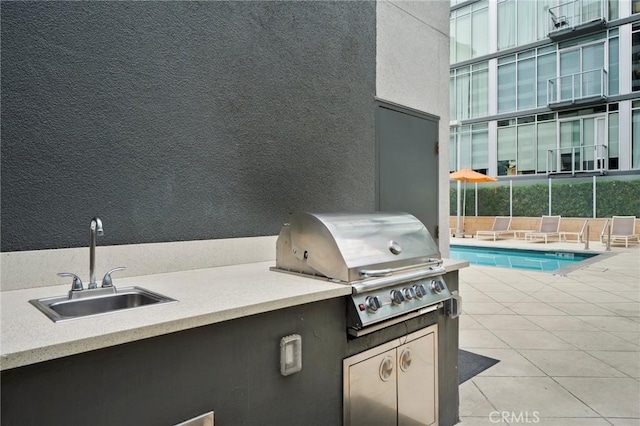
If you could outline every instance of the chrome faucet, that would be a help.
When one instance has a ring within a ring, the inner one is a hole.
[[[108,271],[103,278],[101,288],[98,288],[95,276],[95,250],[97,242],[97,236],[101,236],[104,234],[102,222],[99,218],[95,217],[91,220],[90,227],[90,281],[87,290],[84,289],[83,284],[79,276],[75,274],[67,272],[58,273],[59,276],[73,278],[72,286],[69,292],[69,299],[75,299],[96,296],[106,294],[112,294],[117,292],[110,275],[114,272],[126,269],[123,267],[114,268]]]
[[[103,230],[102,221],[96,217],[91,220],[90,227],[90,281],[88,287],[89,289],[93,289],[97,288],[97,285],[95,275],[95,251],[97,240],[97,236],[102,236],[104,232]]]

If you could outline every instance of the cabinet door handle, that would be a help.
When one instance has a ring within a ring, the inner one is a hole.
[[[390,357],[386,356],[382,361],[379,368],[379,374],[382,381],[386,381],[390,378],[393,373],[393,361]]]
[[[412,360],[411,353],[410,349],[406,349],[404,350],[403,350],[400,356],[400,367],[402,371],[407,371],[409,368],[411,364]]]

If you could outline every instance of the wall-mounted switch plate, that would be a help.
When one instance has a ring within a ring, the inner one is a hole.
[[[282,338],[280,342],[280,365],[281,375],[286,376],[301,371],[302,367],[302,348],[301,335],[293,334]]]

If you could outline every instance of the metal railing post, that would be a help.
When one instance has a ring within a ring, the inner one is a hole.
[[[461,181],[457,180],[457,195],[456,199],[457,205],[457,209],[456,230],[455,237],[459,237],[462,233],[461,222],[461,211],[462,201],[460,196],[461,194]]]
[[[550,177],[548,180],[548,215],[551,216],[552,208],[552,183]]]
[[[475,186],[475,196],[474,194],[475,200],[475,215],[477,218],[478,214],[478,184],[476,181]]]
[[[586,238],[585,240],[584,238],[584,245],[585,243],[584,250],[589,250],[590,229],[590,224],[589,226],[588,220],[585,228]]]
[[[546,174],[548,175],[550,172],[549,166],[550,160],[550,150],[547,150],[546,161]]]
[[[597,202],[597,193],[596,191],[597,187],[596,182],[596,176],[593,176],[592,179],[593,180],[592,187],[592,195],[593,201],[592,205],[593,211],[593,218],[596,218]]]

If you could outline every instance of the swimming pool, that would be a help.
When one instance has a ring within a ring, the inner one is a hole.
[[[580,253],[572,252],[528,250],[462,246],[450,245],[450,256],[452,259],[469,261],[472,264],[510,268],[548,271],[552,271],[576,264],[597,255],[594,253]]]

